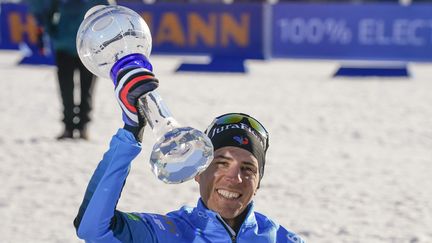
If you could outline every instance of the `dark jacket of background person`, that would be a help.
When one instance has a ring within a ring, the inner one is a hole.
[[[30,10],[39,23],[43,27],[45,32],[50,36],[54,49],[64,51],[70,54],[77,55],[76,44],[76,35],[79,27],[88,9],[99,4],[108,5],[108,0],[25,0]]]

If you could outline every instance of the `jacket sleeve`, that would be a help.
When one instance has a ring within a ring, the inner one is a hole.
[[[77,231],[78,237],[89,242],[132,242],[134,238],[146,239],[145,242],[152,242],[154,237],[152,233],[151,226],[142,221],[137,225],[136,219],[127,214],[115,210],[118,201],[127,176],[129,172],[131,162],[139,153],[142,147],[136,141],[132,133],[123,129],[119,129],[117,133],[111,140],[109,149],[104,155],[102,160],[98,165],[89,183],[77,216],[74,221],[74,225]],[[135,238],[132,234],[139,234]]]
[[[283,226],[280,226],[277,232],[277,238],[276,242],[285,243],[305,243],[305,242],[300,236],[293,232],[284,228]]]

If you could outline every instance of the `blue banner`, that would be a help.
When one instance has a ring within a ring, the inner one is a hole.
[[[51,50],[47,50],[46,53],[42,53],[38,45],[39,38],[42,38],[38,34],[38,26],[34,17],[29,13],[26,4],[21,4],[5,3],[0,5],[0,24],[1,28],[0,49],[19,49],[23,55],[23,59],[19,63],[26,64],[46,64],[50,65],[54,64],[54,58]]]
[[[20,43],[26,42],[31,44],[35,44],[37,40],[37,27],[35,19],[27,12],[27,7],[22,4],[5,4],[0,4],[0,15],[1,31],[0,48],[5,49],[18,49]]]
[[[233,4],[229,5],[221,4],[178,4],[170,3],[168,4],[160,3],[148,5],[142,4],[135,4],[118,1],[119,4],[130,8],[136,11],[145,19],[149,26],[152,33],[153,43],[153,49],[152,53],[159,54],[204,54],[213,56],[232,57],[247,59],[260,59],[264,57],[263,29],[263,5],[259,4]]]
[[[227,58],[231,60],[260,59],[267,57],[371,60],[432,61],[432,4],[424,4],[405,6],[394,4],[366,4],[362,5],[344,4],[295,4],[285,3],[272,5],[252,4],[187,4],[161,3],[155,4],[129,3],[117,1],[136,11],[146,20],[152,32],[154,54],[204,54],[223,60]],[[1,30],[0,49],[23,49],[38,61],[36,23],[32,16],[28,14],[26,6],[22,4],[1,4]],[[269,20],[265,15],[264,9],[269,9]],[[225,60],[217,63],[224,64]]]
[[[376,60],[421,61],[432,61],[432,5],[423,4],[419,5],[403,6],[395,4],[376,4],[354,5],[332,4],[278,4],[272,6],[273,15],[272,20],[272,33],[271,53],[273,57],[310,58],[339,59]]]

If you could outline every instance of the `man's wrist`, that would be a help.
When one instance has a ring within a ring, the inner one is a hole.
[[[144,127],[137,126],[133,126],[125,123],[123,129],[124,129],[132,133],[137,141],[141,143],[142,142],[142,138]]]

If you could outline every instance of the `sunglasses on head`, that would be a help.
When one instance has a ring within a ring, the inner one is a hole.
[[[247,121],[252,129],[256,131],[262,139],[263,140],[265,149],[267,149],[269,145],[269,135],[266,129],[265,128],[259,121],[252,117],[246,114],[242,113],[229,113],[216,117],[214,120],[206,131],[209,131],[215,125],[222,125],[235,124],[239,123],[244,120],[248,120]]]

